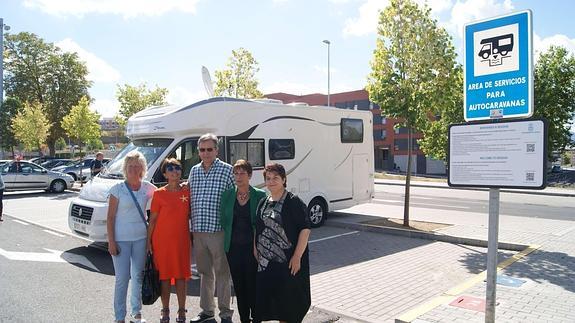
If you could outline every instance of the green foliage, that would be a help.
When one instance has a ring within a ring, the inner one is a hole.
[[[545,118],[548,122],[548,156],[550,160],[553,152],[563,152],[571,140],[569,131],[575,111],[575,57],[567,52],[566,48],[553,46],[540,55],[535,67],[534,95],[535,99],[534,117]]]
[[[371,101],[379,105],[386,116],[402,120],[402,126],[425,133],[425,138],[418,143],[426,154],[439,158],[444,158],[446,142],[435,138],[438,133],[446,133],[447,122],[460,119],[452,116],[448,111],[462,110],[462,101],[461,68],[456,61],[456,54],[451,38],[443,28],[439,28],[436,21],[431,18],[430,10],[426,5],[423,9],[411,0],[392,0],[389,6],[381,12],[378,30],[379,35],[371,64],[372,71],[369,75],[367,89]],[[434,117],[440,117],[439,121],[433,121]]]
[[[12,130],[16,139],[22,144],[27,151],[31,151],[35,149],[41,150],[41,145],[46,141],[51,126],[52,126],[43,110],[42,105],[38,103],[30,104],[26,102],[21,112],[20,110],[12,120]]]
[[[100,150],[104,149],[104,145],[101,139],[99,138],[92,138],[87,141],[87,150],[89,151]]]
[[[14,146],[19,145],[15,137],[11,126],[12,120],[16,115],[18,111],[22,110],[22,105],[20,101],[14,98],[7,98],[2,105],[0,109],[0,138],[1,148],[8,150],[12,150]]]
[[[47,139],[47,143],[50,149],[50,154],[54,156],[54,145],[56,140],[64,135],[64,131],[61,127],[60,122],[64,116],[68,114],[71,108],[84,96],[88,97],[88,89],[92,83],[87,80],[88,71],[84,62],[80,61],[76,53],[65,53],[51,43],[47,43],[36,35],[28,32],[22,32],[14,35],[6,34],[5,51],[6,58],[5,69],[5,89],[7,96],[16,98],[22,102],[39,102],[45,111],[49,121],[53,125]]]
[[[67,135],[70,139],[79,141],[79,143],[87,143],[94,140],[100,140],[101,134],[99,122],[100,116],[97,112],[93,112],[89,108],[90,103],[87,97],[82,97],[77,105],[72,108],[69,114],[64,117],[61,123],[62,128],[65,130]]]
[[[57,150],[61,150],[65,149],[67,145],[65,140],[61,137],[57,139],[55,143],[55,147]]]
[[[255,77],[255,75],[259,70],[258,63],[249,51],[243,48],[240,48],[236,50],[232,50],[232,55],[229,59],[227,65],[227,69],[215,72],[216,84],[214,91],[216,96],[228,96],[238,98],[259,98],[263,96],[262,92],[258,90],[258,82]]]
[[[137,86],[133,86],[126,84],[123,86],[118,85],[118,88],[116,92],[116,96],[120,104],[119,115],[116,116],[116,121],[124,128],[129,117],[138,112],[148,107],[154,106],[165,105],[166,101],[165,99],[168,93],[167,89],[156,86],[156,88],[152,90],[148,89],[146,84],[144,83]]]

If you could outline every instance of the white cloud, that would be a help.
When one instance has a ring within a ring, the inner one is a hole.
[[[347,19],[345,25],[343,32],[344,36],[362,36],[376,31],[378,22],[379,14],[380,10],[384,9],[389,4],[389,0],[367,0],[364,4],[360,6],[359,11],[359,17]]]
[[[389,4],[389,0],[367,0],[359,9],[359,17],[347,19],[345,25],[343,32],[344,36],[361,36],[376,32],[379,19],[380,11],[387,7]],[[416,3],[422,7],[425,3],[431,8],[432,14],[437,15],[446,10],[450,9],[452,6],[452,0],[415,0]]]
[[[547,51],[551,45],[565,47],[569,53],[575,55],[575,39],[571,39],[567,36],[562,34],[558,34],[548,37],[541,39],[538,35],[534,34],[533,37],[533,47],[535,54],[535,58],[537,58],[541,52]]]
[[[468,0],[462,2],[458,0],[453,7],[451,11],[451,20],[446,24],[446,28],[453,34],[461,38],[463,34],[463,26],[468,23],[486,18],[508,13],[514,9],[514,7],[510,0],[504,0],[503,2],[499,2],[496,0]]]
[[[196,6],[199,0],[25,0],[24,5],[29,8],[38,9],[48,14],[56,16],[71,16],[82,17],[87,14],[110,14],[123,16],[125,18],[133,18],[139,16],[159,16],[171,11],[185,12],[195,14],[196,12]]]
[[[169,91],[167,98],[167,102],[170,104],[177,104],[175,105],[184,104],[191,104],[198,101],[209,98],[206,91],[199,91],[193,92],[181,86],[178,86],[173,88],[168,89]]]
[[[94,54],[83,49],[79,44],[68,38],[54,44],[66,52],[77,53],[81,61],[85,61],[89,72],[88,79],[89,79],[95,82],[117,82],[121,77],[120,73],[105,61]]]
[[[92,105],[91,104],[91,109],[99,113],[101,117],[107,117],[105,118],[114,117],[117,113],[118,115],[119,107],[119,103],[117,100],[107,99],[96,99]]]

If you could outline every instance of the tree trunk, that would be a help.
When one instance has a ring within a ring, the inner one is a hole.
[[[405,188],[404,201],[404,217],[403,226],[409,227],[409,211],[410,189],[411,166],[412,156],[412,131],[411,126],[408,122],[407,126],[408,128],[408,149],[407,168]]]
[[[55,155],[55,150],[56,152],[55,145],[55,140],[48,139],[47,142],[47,143],[49,150],[49,155],[52,157],[56,156]]]

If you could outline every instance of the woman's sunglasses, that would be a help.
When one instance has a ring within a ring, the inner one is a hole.
[[[169,164],[168,166],[167,164],[166,170],[171,172],[172,171],[180,171],[182,170],[181,166],[177,165],[175,165]]]

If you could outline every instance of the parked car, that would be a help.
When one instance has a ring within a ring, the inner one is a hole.
[[[5,185],[5,191],[32,190],[43,189],[49,192],[53,192],[60,193],[73,185],[74,181],[72,177],[66,174],[48,170],[31,162],[21,160],[23,161],[8,161],[1,165],[0,168]]]
[[[560,173],[562,170],[561,166],[559,165],[553,165],[551,169],[551,173]]]
[[[39,165],[47,169],[51,169],[56,167],[64,165],[68,166],[76,162],[70,159],[50,159],[52,160],[47,160]]]
[[[75,181],[81,180],[86,181],[91,178],[91,174],[90,167],[92,162],[95,158],[86,158],[81,160],[80,160],[75,163],[71,165],[65,166],[60,166],[52,168],[52,170],[60,172],[65,173],[73,177]],[[105,165],[111,160],[108,158],[104,158],[103,163]]]
[[[56,159],[56,157],[48,156],[39,156],[41,157],[37,157],[29,159],[29,161],[38,165],[40,165],[45,162],[51,160]]]

